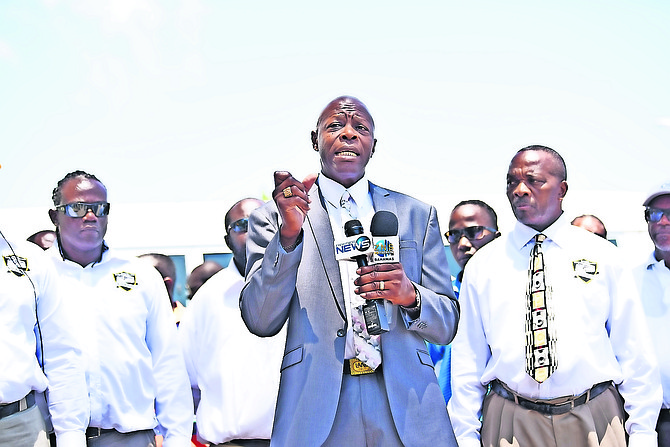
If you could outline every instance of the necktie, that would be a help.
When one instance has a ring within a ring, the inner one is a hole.
[[[368,335],[363,313],[362,306],[366,301],[360,298],[352,292],[353,284],[349,284],[350,308],[351,315],[354,346],[356,357],[372,369],[376,369],[381,364],[380,335]],[[356,219],[357,209],[356,205],[348,191],[345,190],[341,198],[340,203],[342,219],[342,224],[352,219]],[[356,277],[355,271],[357,267],[355,263],[348,263],[349,272],[352,279]]]
[[[554,316],[551,307],[551,288],[546,285],[546,273],[541,243],[547,238],[541,233],[535,236],[535,244],[531,251],[530,265],[528,274],[529,278],[527,289],[526,318],[525,324],[526,334],[526,372],[539,383],[544,382],[555,370],[557,366],[556,349],[556,337],[553,331]]]

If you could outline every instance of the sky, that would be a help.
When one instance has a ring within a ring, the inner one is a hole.
[[[321,110],[333,98],[346,93],[365,102],[376,121],[377,150],[366,171],[372,181],[436,205],[444,228],[451,208],[462,199],[482,198],[495,207],[504,226],[514,221],[504,194],[506,168],[517,149],[541,143],[557,150],[566,159],[570,189],[564,207],[572,213],[592,212],[602,217],[611,232],[638,235],[645,231],[641,205],[646,191],[670,177],[670,1],[416,1],[320,1],[130,0],[9,0],[0,2],[0,219],[4,227],[28,234],[49,225],[46,215],[53,187],[68,172],[79,169],[94,173],[107,185],[116,219],[109,232],[124,245],[172,245],[204,245],[215,236],[220,244],[223,212],[241,197],[270,195],[274,170],[288,170],[299,178],[319,170],[318,154],[311,150],[309,135]]]

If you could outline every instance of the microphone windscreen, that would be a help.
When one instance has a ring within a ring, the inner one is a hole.
[[[363,234],[364,230],[362,225],[360,221],[355,219],[353,220],[347,221],[344,225],[345,236],[349,237],[352,236]]]
[[[376,212],[373,217],[371,223],[371,233],[373,237],[383,237],[398,236],[398,219],[396,215],[389,211],[380,210]]]

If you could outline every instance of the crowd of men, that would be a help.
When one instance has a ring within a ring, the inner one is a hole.
[[[275,171],[272,201],[242,198],[225,215],[225,241],[234,256],[226,268],[205,263],[191,273],[188,306],[174,301],[175,267],[168,255],[152,253],[136,258],[120,255],[104,241],[110,210],[106,186],[93,174],[74,170],[59,181],[52,193],[53,208],[47,211],[56,230],[30,235],[31,244],[0,238],[4,274],[0,274],[0,351],[7,366],[0,371],[0,446],[269,446],[570,446],[670,446],[670,212],[670,182],[657,187],[640,203],[655,249],[643,264],[632,270],[616,246],[608,241],[604,224],[594,215],[567,217],[561,205],[568,191],[566,163],[558,152],[545,146],[527,146],[513,154],[507,170],[507,196],[517,222],[509,233],[499,231],[496,212],[485,202],[470,197],[453,207],[444,236],[460,271],[450,272],[435,207],[372,182],[365,169],[376,152],[375,123],[366,106],[356,98],[345,96],[332,100],[320,114],[310,142],[319,159],[319,174],[299,180],[286,171]]]

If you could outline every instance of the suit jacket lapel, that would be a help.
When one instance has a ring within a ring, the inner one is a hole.
[[[339,267],[338,262],[335,257],[334,248],[334,238],[328,214],[326,210],[324,200],[320,193],[317,183],[310,190],[309,195],[312,201],[309,213],[308,211],[309,223],[314,233],[315,243],[318,247],[326,274],[332,286],[341,310],[339,311],[344,312],[345,304]]]
[[[397,209],[396,204],[394,200],[390,199],[390,193],[389,191],[374,184],[370,182],[369,184],[373,202],[374,210],[377,211],[381,211],[382,210],[391,212],[397,216]]]

